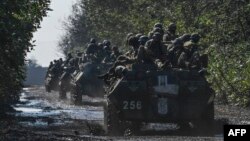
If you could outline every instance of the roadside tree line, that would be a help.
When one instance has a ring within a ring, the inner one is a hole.
[[[49,9],[50,0],[1,0],[0,3],[0,65],[0,111],[3,112],[8,109],[10,104],[18,100],[20,91],[23,86],[23,82],[25,78],[25,58],[28,52],[29,52],[33,49],[35,41],[32,40],[34,32],[40,27],[40,23],[45,16],[46,16]]]
[[[209,55],[210,60],[208,69],[210,74],[208,78],[216,92],[219,100],[225,103],[234,103],[245,106],[249,105],[250,95],[250,58],[249,54],[250,48],[250,4],[249,0],[213,0],[209,1],[205,0],[130,0],[79,0],[73,7],[72,13],[64,24],[66,30],[66,34],[62,36],[59,45],[61,49],[65,54],[79,50],[84,50],[89,39],[93,37],[99,40],[108,39],[113,43],[120,46],[122,50],[127,50],[124,39],[129,32],[147,34],[156,22],[162,22],[165,26],[174,21],[177,25],[179,35],[196,32],[202,35],[201,50]]]

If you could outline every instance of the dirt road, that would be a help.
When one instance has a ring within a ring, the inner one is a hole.
[[[40,141],[38,140],[44,141],[48,140],[59,141],[63,140],[70,141],[80,140],[97,141],[107,140],[130,141],[144,141],[142,140],[151,141],[159,141],[172,140],[176,141],[183,140],[198,140],[196,141],[205,140],[223,140],[222,125],[226,123],[233,124],[250,124],[250,110],[233,106],[215,105],[215,119],[217,123],[216,125],[215,134],[211,136],[204,136],[197,134],[184,133],[175,129],[175,125],[161,124],[153,124],[145,125],[139,135],[123,137],[106,137],[103,128],[103,109],[101,105],[103,99],[100,98],[96,99],[92,99],[88,97],[84,97],[83,105],[77,106],[71,104],[69,98],[66,100],[59,100],[57,92],[50,93],[46,93],[43,87],[32,87],[30,88],[25,88],[21,94],[20,103],[13,105],[14,109],[19,112],[10,112],[8,117],[4,120],[0,121],[0,140],[21,141]]]

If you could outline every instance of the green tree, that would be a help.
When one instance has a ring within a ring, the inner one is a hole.
[[[1,32],[0,41],[0,98],[1,108],[6,108],[10,103],[14,102],[18,99],[18,95],[22,87],[22,83],[25,77],[25,59],[27,52],[30,52],[34,47],[32,39],[33,37],[33,33],[40,27],[40,23],[45,15],[46,17],[47,11],[51,9],[49,9],[50,0],[0,0],[0,34]]]
[[[68,50],[79,47],[84,48],[89,38],[94,37],[101,39],[110,39],[112,43],[124,47],[125,45],[124,39],[129,32],[147,34],[156,22],[162,22],[165,26],[172,22],[176,22],[178,29],[178,34],[191,33],[195,32],[200,34],[202,36],[201,43],[201,48],[202,52],[209,54],[210,59],[209,66],[209,71],[211,75],[208,78],[217,93],[217,97],[227,103],[236,103],[242,105],[249,105],[250,95],[249,60],[250,60],[249,54],[247,53],[250,49],[249,40],[250,42],[250,4],[249,0],[213,0],[211,1],[203,0],[120,0],[79,0],[77,9],[78,9],[81,18],[74,18],[74,21],[69,21],[73,28],[67,28],[67,34],[62,39],[68,38],[68,43],[77,42],[70,46]],[[85,35],[82,40],[84,42],[79,42],[75,40],[75,35],[74,30],[81,32]],[[78,22],[80,26],[75,26]],[[66,44],[60,44],[63,46]]]

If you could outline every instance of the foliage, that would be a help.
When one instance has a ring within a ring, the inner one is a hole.
[[[134,0],[79,0],[74,7],[75,10],[70,18],[66,28],[67,32],[62,38],[60,46],[66,52],[73,49],[78,49],[83,50],[86,46],[87,41],[92,37],[99,39],[110,39],[113,43],[125,48],[124,39],[129,32],[147,34],[156,22],[161,22],[166,26],[172,22],[176,22],[178,29],[178,34],[198,32],[202,37],[201,44],[201,50],[210,55],[210,60],[209,71],[211,75],[207,77],[216,91],[218,97],[226,103],[232,102],[242,105],[249,105],[250,93],[249,95],[250,83],[249,75],[250,71],[250,55],[246,53],[250,48],[249,42],[250,38],[250,4],[249,0],[213,0],[209,1],[205,0]],[[67,38],[67,43],[71,43],[71,45],[65,44],[64,39]]]
[[[47,10],[51,10],[48,8],[51,0],[0,0],[0,34],[1,32],[0,40],[0,81],[0,101],[1,105],[9,104],[14,101],[18,99],[18,94],[22,87],[22,83],[25,77],[25,58],[26,54],[32,50],[34,46],[32,41],[33,34],[39,27],[43,17],[47,14]]]

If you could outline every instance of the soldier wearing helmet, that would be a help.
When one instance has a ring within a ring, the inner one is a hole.
[[[110,56],[105,58],[105,61],[103,62],[115,62],[120,55],[122,55],[119,50],[117,46],[113,46],[112,48],[112,52]]]
[[[177,39],[180,39],[181,40],[183,44],[184,44],[189,41],[191,40],[191,35],[189,34],[184,34]],[[174,44],[166,44],[167,46],[167,50],[170,51],[174,46]],[[175,41],[174,39],[173,43]]]
[[[137,59],[138,63],[146,62],[145,61],[145,46],[146,42],[150,39],[146,36],[144,35],[140,37],[138,41],[139,41],[139,45],[140,45],[138,52]]]
[[[111,47],[111,42],[108,40],[104,40],[103,43],[104,46],[107,46],[111,51],[110,45]]]
[[[153,30],[149,32],[148,36],[151,40],[152,38],[154,34],[154,33],[159,32],[161,35],[162,37],[164,35],[164,31],[163,26],[161,23],[156,23],[153,28]]]
[[[179,37],[182,41],[183,43],[187,42],[191,40],[191,35],[189,34],[183,34],[183,35]]]
[[[185,51],[181,54],[178,60],[178,65],[181,67],[186,68],[190,68],[188,69],[193,68],[191,69],[200,68],[202,65],[200,59],[200,55],[198,49],[198,43],[200,39],[200,38],[199,34],[195,34],[197,33],[193,34],[192,34],[190,38],[191,40],[185,43],[184,46]]]
[[[154,28],[158,28],[163,29],[163,25],[160,23],[155,23]]]
[[[188,51],[189,49],[189,57],[191,57],[194,52],[198,51],[198,47],[199,45],[198,44],[200,39],[200,35],[196,33],[192,34],[190,37],[190,41],[185,42],[184,46]]]
[[[96,40],[93,38],[91,38],[90,42],[87,47],[86,53],[88,56],[92,55],[96,55],[98,51],[98,47],[96,43]]]
[[[66,59],[65,64],[68,64],[71,59],[73,58],[71,53],[68,53]]]
[[[163,37],[163,42],[166,43],[171,43],[171,41],[175,40],[178,36],[176,34],[176,28],[177,30],[176,24],[172,23],[168,26],[168,28],[166,32]]]
[[[162,62],[165,55],[166,55],[166,51],[163,46],[162,41],[162,37],[160,33],[159,32],[155,32],[157,33],[154,33],[153,38],[148,41],[147,42],[145,46],[146,53],[146,57],[149,62],[149,60],[153,61],[157,59],[161,60]]]
[[[129,51],[125,53],[125,57],[126,56],[129,58],[135,58],[137,56],[139,47],[139,39],[141,35],[139,36],[138,36],[134,35],[136,36],[132,35],[128,38],[128,45],[130,48],[130,50]]]
[[[139,45],[141,46],[145,46],[146,43],[149,39],[149,37],[148,37],[144,35],[140,37],[138,41],[139,41]]]
[[[183,46],[183,42],[180,38],[176,38],[171,45],[171,48],[169,48],[168,53],[168,59],[173,67],[177,67],[178,65],[178,60],[180,56],[184,50]]]

